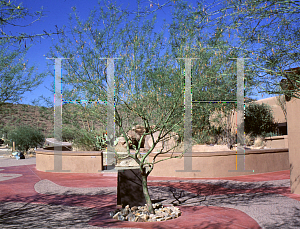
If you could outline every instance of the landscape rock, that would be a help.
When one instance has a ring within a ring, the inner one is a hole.
[[[125,217],[126,221],[127,221],[135,222],[135,215],[133,213],[129,213],[126,217],[126,219]]]
[[[154,207],[155,214],[150,214],[147,208],[147,204],[144,205],[146,206],[134,206],[130,208],[128,204],[124,209],[118,209],[114,212],[111,212],[110,215],[113,219],[124,221],[139,222],[149,222],[164,221],[177,218],[181,216],[181,212],[179,208],[172,206],[168,207],[164,207],[160,204],[153,204],[153,209]]]
[[[131,149],[133,149],[133,145],[135,145],[137,148],[138,144],[138,143],[141,137],[138,133],[133,130],[129,130],[127,134],[128,138],[130,139],[132,143],[129,143],[130,150]]]
[[[176,146],[177,143],[178,145],[179,140],[180,140],[178,135],[176,133],[172,132],[169,134],[162,140],[156,145],[154,149],[157,151],[159,151],[164,145],[164,150],[168,150]],[[147,135],[145,139],[145,149],[149,149],[152,147],[153,143],[153,141],[151,135]],[[156,141],[157,140],[159,135],[159,131],[158,131],[154,133],[153,132],[154,141]]]
[[[118,218],[120,214],[121,216],[121,212],[116,213],[112,218],[115,219],[120,219]]]
[[[122,146],[126,145],[126,142],[125,137],[118,137],[118,144],[116,145],[121,145]]]
[[[139,207],[133,206],[131,209],[131,211],[136,211],[138,208]]]

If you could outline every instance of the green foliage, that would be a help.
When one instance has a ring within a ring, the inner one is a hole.
[[[276,131],[276,124],[274,120],[271,108],[268,105],[264,104],[259,104],[251,103],[246,106],[245,115],[245,134],[249,134],[253,137],[255,137],[259,135],[264,136],[270,135],[270,133],[272,133]]]
[[[63,32],[56,27],[57,32],[46,32],[44,29],[42,34],[29,34],[25,32],[19,32],[11,33],[11,27],[25,27],[23,23],[20,21],[25,20],[28,26],[36,21],[40,20],[40,18],[44,16],[42,10],[38,11],[32,12],[27,8],[18,3],[14,0],[0,0],[0,6],[1,18],[0,22],[1,28],[0,40],[4,40],[13,43],[20,42],[25,40],[25,48],[26,46],[26,40],[32,39],[36,37],[47,36],[54,34],[59,34]],[[32,22],[28,23],[29,18],[32,18]]]
[[[107,147],[106,136],[107,136],[106,133],[103,137],[99,136],[100,135],[96,136],[96,150],[103,150]]]
[[[245,57],[249,58],[247,61],[248,65],[246,74],[252,78],[255,84],[260,89],[257,91],[271,94],[285,94],[292,97],[300,98],[300,81],[299,74],[287,74],[286,70],[299,65],[299,59],[300,55],[299,50],[300,26],[299,22],[300,18],[300,8],[299,1],[292,0],[290,1],[279,1],[271,0],[267,1],[259,0],[249,0],[237,1],[217,0],[211,5],[209,4],[205,7],[199,6],[195,13],[202,20],[214,18],[214,24],[217,24],[221,19],[225,22],[224,26],[220,27],[229,42],[228,45],[232,47],[240,57]],[[284,87],[278,89],[281,79],[285,79],[290,82]]]
[[[4,139],[7,139],[8,134],[11,128],[9,125],[1,125],[0,134],[1,139],[4,134]]]
[[[77,128],[73,127],[63,126],[62,131],[62,139],[64,142],[68,142],[73,141],[76,137],[78,130]]]
[[[73,141],[73,145],[81,150],[86,151],[91,151],[95,150],[95,143],[96,143],[94,134],[83,129],[82,129],[77,132],[76,136]]]
[[[10,101],[14,103],[20,101],[22,95],[26,92],[31,91],[41,83],[41,79],[46,75],[43,74],[35,74],[34,66],[29,66],[27,62],[24,58],[29,48],[23,48],[20,46],[15,49],[11,47],[11,43],[0,39],[0,76],[0,106],[4,104],[5,102]]]
[[[99,132],[94,132],[88,131],[84,129],[79,129],[81,130],[77,130],[75,135],[72,134],[73,140],[73,146],[79,149],[79,150],[88,151],[95,151],[102,150],[106,148],[106,141],[105,136],[100,135]]]
[[[42,144],[45,140],[44,136],[40,131],[33,127],[29,126],[20,126],[15,129],[11,132],[9,133],[8,138],[8,139],[12,141],[10,143],[12,147],[12,143],[14,140],[16,147],[16,149],[21,150],[27,152],[29,148],[33,148],[38,146]]]

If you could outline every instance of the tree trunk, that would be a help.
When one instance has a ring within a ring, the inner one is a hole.
[[[143,174],[142,172],[142,185],[143,191],[146,201],[148,207],[148,211],[153,214],[154,214],[154,212],[151,199],[148,191],[147,182],[147,177],[146,173]]]

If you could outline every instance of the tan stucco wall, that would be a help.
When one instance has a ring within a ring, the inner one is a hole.
[[[245,170],[254,170],[254,172],[229,172],[228,170],[236,170],[236,151],[211,152],[209,153],[193,152],[192,163],[192,170],[201,170],[201,172],[176,172],[176,170],[184,170],[184,157],[180,159],[174,158],[160,162],[154,165],[154,168],[150,176],[171,177],[200,178],[207,178],[230,177],[234,176],[254,174],[285,170],[289,170],[289,163],[288,149],[274,149],[252,150],[246,150],[245,161]],[[169,157],[171,155],[168,154],[157,157],[156,161]],[[149,154],[149,162],[152,162],[154,154]]]
[[[269,148],[288,148],[288,135],[282,135],[284,136],[280,136],[266,137],[265,139],[266,143],[266,147]]]
[[[286,121],[284,114],[284,113],[278,102],[277,97],[279,96],[277,96],[269,98],[259,100],[253,102],[257,104],[261,104],[263,103],[268,104],[271,108],[273,112],[273,115],[275,122],[281,123],[285,123]],[[230,116],[229,119],[225,118],[222,119],[217,122],[212,122],[212,126],[213,125],[216,127],[223,125],[227,123],[231,129],[231,133],[235,133],[236,129],[236,111],[232,111]],[[211,122],[213,119],[213,118],[217,117],[217,113],[213,113],[210,117]],[[281,96],[279,97],[282,99],[285,97]]]
[[[299,118],[300,114],[300,99],[296,99],[294,98],[290,100],[292,101],[287,102],[287,114],[288,126],[289,148],[289,155],[290,171],[291,193],[300,194],[300,122]]]
[[[73,151],[62,151],[62,170],[70,170],[70,173],[97,173],[103,169],[102,152],[98,151],[75,152]],[[50,150],[36,149],[36,169],[45,172],[50,170],[54,170],[54,151]]]
[[[264,103],[269,105],[271,108],[273,112],[274,119],[279,123],[283,123],[286,122],[286,121],[283,110],[282,109],[279,104],[277,99],[279,96],[275,96],[275,97],[268,98],[255,101],[255,103],[260,104]],[[280,96],[280,97],[281,99],[285,97],[284,96]]]

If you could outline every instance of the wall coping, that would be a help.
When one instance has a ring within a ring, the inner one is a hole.
[[[235,151],[220,151],[216,152],[192,152],[192,155],[188,154],[187,154],[182,157],[207,157],[222,156],[226,156],[237,155],[237,152]],[[288,148],[273,148],[271,149],[257,149],[245,150],[245,155],[256,154],[276,153],[286,152],[290,152]],[[158,155],[157,157],[165,157],[178,156],[182,153],[180,152],[176,152],[172,153],[167,153]],[[150,156],[153,157],[157,154],[155,153],[150,153],[149,157]]]
[[[284,139],[288,138],[288,135],[281,135],[283,136],[278,136],[266,137],[265,140],[275,140]]]
[[[64,156],[102,156],[103,154],[103,152],[101,151],[61,151],[61,155]],[[37,154],[50,155],[55,155],[54,150],[50,150],[38,149],[34,152]]]

